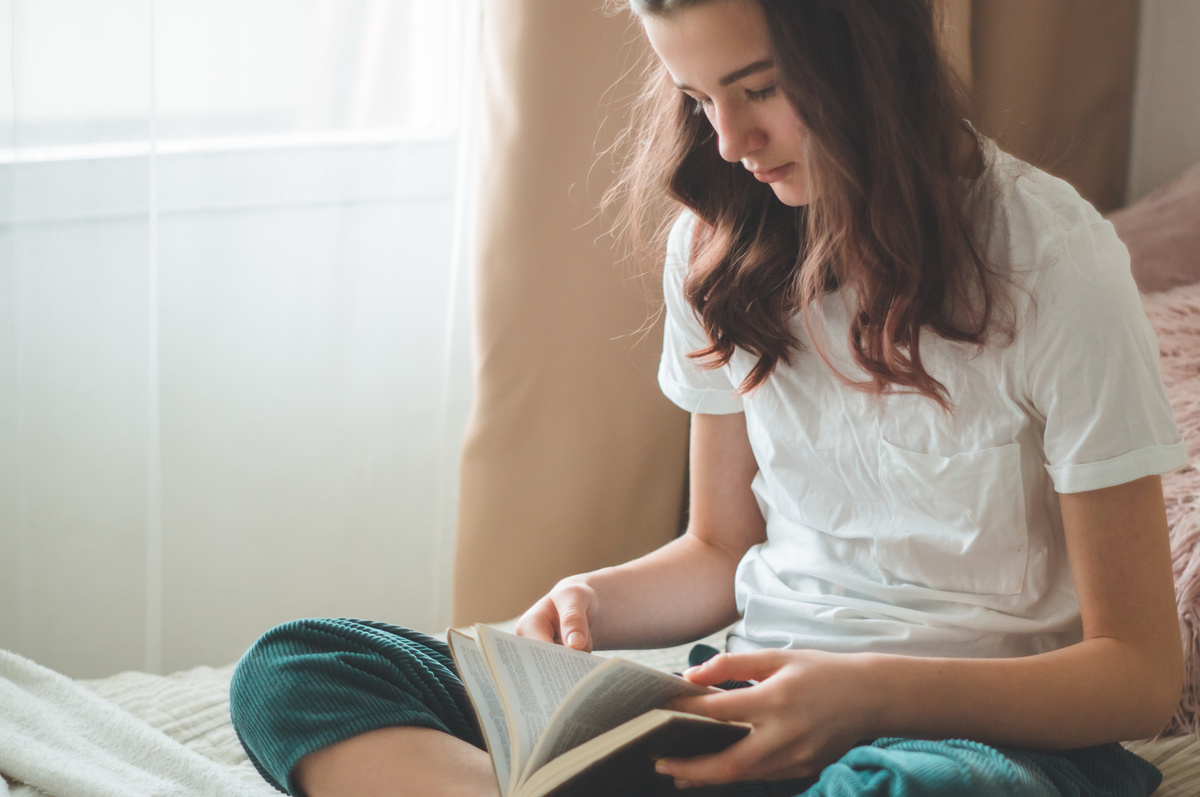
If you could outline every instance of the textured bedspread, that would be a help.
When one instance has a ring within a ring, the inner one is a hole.
[[[54,797],[130,797],[135,794],[168,797],[227,795],[231,797],[261,797],[276,794],[247,763],[228,721],[228,672],[201,669],[170,677],[130,673],[96,682],[89,687],[6,651],[0,651],[0,793],[23,797],[44,794]]]

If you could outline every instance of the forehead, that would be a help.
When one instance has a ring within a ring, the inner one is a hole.
[[[759,4],[753,0],[711,0],[678,10],[666,16],[647,16],[643,22],[649,41],[677,84],[710,90],[718,87],[721,78],[754,63],[770,59],[770,40],[765,18]]]

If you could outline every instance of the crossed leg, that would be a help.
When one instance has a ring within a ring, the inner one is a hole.
[[[391,727],[365,733],[321,749],[302,757],[293,770],[292,781],[306,797],[402,797],[419,795],[433,797],[498,797],[499,792],[488,754],[476,747],[441,731],[410,727]]]
[[[375,622],[344,619],[313,618],[286,623],[267,632],[246,652],[234,673],[230,692],[232,720],[247,754],[263,776],[277,788],[310,797],[413,795],[441,797],[499,797],[494,772],[474,718],[474,712],[445,643],[409,629]]]

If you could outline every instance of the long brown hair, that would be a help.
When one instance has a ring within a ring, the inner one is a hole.
[[[866,380],[839,375],[849,385],[869,392],[916,391],[950,409],[948,391],[922,366],[920,331],[926,327],[945,339],[983,346],[996,334],[1011,341],[1013,324],[1003,311],[998,275],[984,259],[977,223],[988,195],[981,181],[964,180],[963,132],[971,132],[973,173],[984,173],[982,144],[967,123],[965,94],[939,49],[933,0],[758,0],[766,19],[778,85],[807,129],[807,168],[817,200],[800,209],[786,206],[739,164],[722,160],[713,128],[654,59],[628,135],[634,151],[608,200],[624,202],[624,220],[638,236],[647,212],[664,193],[698,215],[685,290],[706,331],[711,345],[690,354],[710,368],[727,364],[737,348],[755,355],[758,361],[739,388],[748,393],[802,348],[791,324],[800,311],[816,353],[827,361],[818,299],[832,290],[848,289],[858,302],[851,312],[847,343]],[[638,16],[666,16],[710,0],[620,0]]]

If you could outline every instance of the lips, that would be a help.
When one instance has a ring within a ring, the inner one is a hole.
[[[755,178],[760,181],[766,183],[772,183],[784,179],[791,170],[792,164],[789,163],[773,169],[765,170],[751,170]]]

